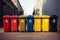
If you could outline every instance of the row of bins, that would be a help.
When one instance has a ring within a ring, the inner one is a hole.
[[[17,25],[18,27],[18,18],[17,20],[18,16],[13,16],[5,15],[7,16],[3,16],[3,20],[4,32],[8,32],[13,31],[17,32],[18,30],[16,29],[18,29]],[[10,20],[10,18],[11,18],[11,19]]]
[[[34,28],[35,32],[38,31],[43,31],[43,32],[47,31],[48,33],[49,29],[49,20],[50,16],[46,15],[43,15],[42,17],[39,15],[35,15],[34,18]]]
[[[4,32],[11,32],[9,31],[15,32],[20,31],[25,32],[25,31],[29,32],[33,32],[33,31],[37,32],[44,31],[42,32],[48,31],[46,32],[50,31],[54,32],[57,31],[57,16],[55,15],[51,16],[51,17],[47,15],[39,16],[41,15],[35,15],[34,17],[31,15],[27,16],[27,17],[23,15],[19,16],[19,17],[15,15],[14,16],[10,16],[6,15],[7,16],[3,16],[3,22],[4,28]]]

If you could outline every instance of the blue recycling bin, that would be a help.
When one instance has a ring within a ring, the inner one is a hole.
[[[27,18],[27,32],[33,32],[33,24],[34,20],[33,22],[34,18],[33,20],[34,17],[32,15],[28,15]]]

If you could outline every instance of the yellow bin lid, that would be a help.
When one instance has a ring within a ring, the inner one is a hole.
[[[41,18],[41,16],[39,15],[35,15],[34,18]]]
[[[22,15],[21,15],[17,18],[26,18],[26,16]]]
[[[48,15],[43,15],[42,18],[50,18],[50,16]]]

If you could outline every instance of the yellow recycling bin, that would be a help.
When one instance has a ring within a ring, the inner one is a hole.
[[[26,17],[22,15],[20,16],[19,17],[19,31],[24,32],[26,31]]]
[[[34,31],[36,32],[40,32],[41,30],[41,16],[39,15],[35,15],[34,18]]]
[[[44,32],[48,32],[49,30],[49,20],[50,16],[46,15],[43,15],[42,18],[42,31]]]

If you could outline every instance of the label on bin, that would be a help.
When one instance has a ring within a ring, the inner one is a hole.
[[[30,18],[29,20],[30,24],[32,21]]]
[[[52,22],[55,23],[56,22],[54,18]]]
[[[6,18],[5,22],[8,23],[8,20]]]

